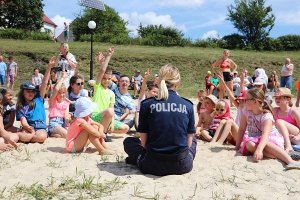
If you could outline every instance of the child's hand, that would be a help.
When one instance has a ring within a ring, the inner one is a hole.
[[[56,57],[54,56],[49,60],[49,64],[48,62],[49,66],[53,67],[55,65],[56,61]]]
[[[102,52],[99,52],[97,58],[98,63],[101,65],[102,65],[105,59],[105,57]]]
[[[30,133],[32,133],[34,131],[33,127],[28,125],[29,126],[24,126],[23,129]]]
[[[150,74],[150,72],[149,67],[148,69],[144,74],[144,78],[147,78]]]
[[[263,152],[257,149],[255,150],[257,151],[255,151],[253,156],[255,161],[258,161],[263,159]]]
[[[112,56],[114,52],[114,47],[112,47],[108,49],[107,52],[107,56]]]

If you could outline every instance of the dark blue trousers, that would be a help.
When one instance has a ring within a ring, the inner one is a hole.
[[[129,155],[126,159],[126,164],[132,164],[137,165],[142,173],[147,174],[151,174],[159,176],[172,175],[176,174],[178,175],[187,173],[191,171],[193,166],[193,161],[195,157],[196,153],[197,139],[193,138],[192,146],[188,149],[188,153],[186,157],[182,159],[178,160],[169,160],[155,156],[155,157],[148,153],[146,151],[141,145],[140,139],[132,137],[128,137],[123,141],[124,147],[124,151]]]

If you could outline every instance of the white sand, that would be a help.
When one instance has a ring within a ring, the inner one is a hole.
[[[61,139],[50,138],[43,144],[21,144],[20,149],[0,154],[0,194],[0,198],[8,199],[9,195],[12,199],[20,199],[16,194],[16,184],[30,186],[35,183],[39,183],[45,186],[48,192],[53,188],[57,188],[68,177],[80,184],[85,181],[90,177],[94,177],[93,182],[105,183],[116,178],[123,183],[117,186],[116,190],[111,192],[111,194],[103,194],[102,199],[208,199],[300,199],[300,171],[296,170],[285,171],[282,163],[277,160],[266,159],[257,163],[253,162],[252,157],[245,157],[236,152],[233,146],[220,145],[198,141],[196,158],[195,158],[193,170],[189,173],[184,175],[174,175],[162,177],[141,174],[135,166],[127,165],[123,162],[126,155],[123,149],[123,141],[124,137],[115,138],[112,143],[108,143],[109,147],[117,151],[117,155],[107,156],[101,156],[89,151],[81,154],[65,154],[65,140]],[[78,188],[74,190],[65,188],[64,191],[55,192],[55,199],[63,198],[70,199],[76,199],[83,195],[83,199],[99,199],[99,196],[92,196],[93,190],[88,191]],[[28,194],[22,197],[26,199],[34,198]],[[112,187],[116,180],[106,186]],[[53,186],[48,186],[52,180],[54,181]],[[19,191],[25,193],[24,189]],[[5,188],[4,193],[1,192]]]

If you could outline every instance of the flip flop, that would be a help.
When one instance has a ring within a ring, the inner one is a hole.
[[[298,162],[293,162],[295,163],[291,163],[287,165],[286,166],[286,170],[296,169],[300,170],[300,163]]]
[[[300,160],[300,152],[294,151],[292,150],[291,149],[288,153],[293,160]]]

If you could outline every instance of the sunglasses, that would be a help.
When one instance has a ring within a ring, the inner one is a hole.
[[[75,84],[79,86],[84,85],[84,82],[79,82],[81,83],[77,83]]]
[[[216,108],[216,111],[222,111],[222,112],[226,110],[224,109],[222,109]]]

